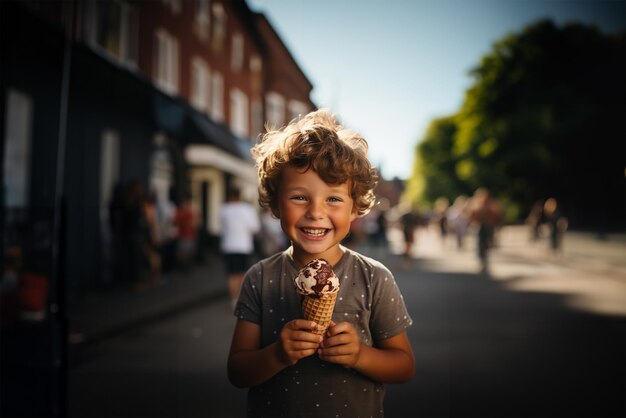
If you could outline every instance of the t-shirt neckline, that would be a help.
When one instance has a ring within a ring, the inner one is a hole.
[[[339,279],[340,284],[343,280],[343,274],[340,274],[343,270],[348,258],[351,251],[348,247],[340,246],[343,253],[340,259],[336,264],[332,266],[334,272]],[[297,265],[293,257],[293,246],[290,246],[285,252],[290,265],[292,269],[295,274],[294,277],[299,273],[300,269]]]

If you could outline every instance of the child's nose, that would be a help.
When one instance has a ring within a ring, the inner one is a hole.
[[[324,217],[324,213],[325,213],[323,204],[315,202],[311,202],[308,209],[307,214],[310,219],[321,219]]]

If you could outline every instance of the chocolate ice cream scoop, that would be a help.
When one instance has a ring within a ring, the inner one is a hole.
[[[323,295],[336,293],[339,289],[339,280],[332,269],[332,267],[325,259],[314,259],[304,266],[300,271],[295,280],[296,287],[299,293],[306,296],[318,297],[322,297]]]

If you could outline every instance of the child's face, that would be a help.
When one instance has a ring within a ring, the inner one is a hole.
[[[331,264],[338,262],[342,255],[342,251],[339,245],[342,239],[348,234],[350,225],[356,214],[348,183],[330,185],[326,183],[312,170],[302,171],[292,167],[286,167],[282,173],[278,194],[278,208],[282,229],[292,242],[294,249],[294,258],[301,266],[316,258],[324,258]]]

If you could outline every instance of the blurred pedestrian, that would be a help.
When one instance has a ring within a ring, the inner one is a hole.
[[[371,257],[384,257],[388,248],[387,235],[386,237],[387,224],[384,207],[379,203],[377,203],[368,214],[360,218],[362,221],[362,230],[364,234],[364,238],[361,242],[360,251]],[[349,247],[352,249],[358,249],[355,247]]]
[[[406,257],[410,257],[415,242],[415,238],[416,228],[420,225],[421,217],[418,210],[411,205],[406,212],[401,215],[399,219],[401,225],[404,242],[404,251],[403,255]]]
[[[349,229],[349,234],[344,239],[342,243],[347,247],[355,250],[366,240],[367,236],[365,229],[365,221],[364,217],[358,217],[351,222]]]
[[[496,227],[502,219],[502,212],[500,206],[491,196],[490,192],[487,188],[481,187],[476,190],[471,201],[470,220],[478,225],[477,244],[478,256],[481,266],[481,272],[485,273],[488,272],[488,254],[489,250],[494,244],[494,236]]]
[[[160,279],[161,265],[161,259],[159,251],[161,240],[156,205],[156,195],[154,191],[150,191],[148,195],[144,197],[142,205],[142,217],[141,222],[146,222],[142,228],[144,232],[145,236],[142,247],[142,251],[144,262],[140,282],[138,287],[141,291],[145,287],[151,287],[157,285]]]
[[[120,211],[114,215],[114,223],[119,222],[119,226],[115,226],[116,234],[120,234],[119,240],[114,241],[120,244],[121,250],[117,252],[119,259],[120,275],[125,282],[132,284],[135,290],[143,291],[154,281],[160,265],[155,254],[155,239],[158,239],[158,233],[155,233],[155,227],[151,204],[148,200],[143,184],[137,180],[132,180],[123,190],[123,203]],[[117,207],[117,203],[111,206]]]
[[[556,198],[551,197],[547,199],[544,205],[543,210],[545,222],[547,224],[549,233],[549,245],[553,254],[560,254],[562,247],[562,242],[563,236],[568,227],[568,219],[562,215],[560,207]]]
[[[178,228],[176,224],[176,218],[177,206],[172,200],[170,191],[167,196],[163,196],[157,200],[157,213],[159,230],[161,237],[160,250],[162,265],[162,273],[167,274],[172,272],[176,264],[176,250],[178,239]]]
[[[238,298],[244,275],[252,263],[251,257],[254,252],[254,237],[260,230],[261,226],[258,214],[250,203],[241,200],[240,191],[236,188],[231,188],[228,194],[227,202],[222,207],[220,212],[221,228],[221,236],[220,249],[224,257],[231,303],[234,306]]]
[[[267,209],[263,209],[261,215],[261,230],[259,239],[261,248],[260,249],[261,257],[266,258],[284,250],[289,247],[289,242],[280,225],[280,220],[272,215],[271,211]]]
[[[188,271],[194,258],[197,240],[198,219],[190,197],[186,196],[176,210],[175,219],[175,224],[178,232],[177,251],[177,255],[176,260],[178,265],[184,270]]]
[[[447,213],[448,222],[447,223],[449,228],[456,238],[456,246],[458,250],[461,250],[464,246],[465,237],[470,223],[469,214],[469,199],[464,195],[459,195],[454,201],[448,210]]]
[[[541,237],[541,226],[543,222],[543,214],[544,210],[543,208],[544,204],[541,200],[537,200],[533,205],[525,221],[525,222],[529,229],[529,241],[532,243],[537,242]]]
[[[376,220],[377,228],[376,233],[374,238],[375,246],[382,249],[386,250],[388,249],[387,228],[388,224],[386,214],[386,208],[380,208],[376,213]]]

